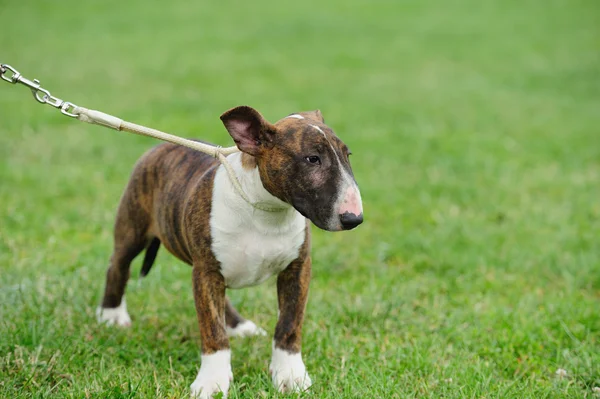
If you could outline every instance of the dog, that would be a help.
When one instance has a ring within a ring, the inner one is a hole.
[[[263,330],[239,314],[226,296],[226,288],[237,289],[257,285],[276,274],[279,312],[274,336],[269,370],[275,387],[281,392],[304,391],[312,385],[301,355],[301,332],[311,275],[310,222],[327,231],[351,230],[363,222],[362,199],[349,162],[350,150],[325,123],[320,110],[290,114],[272,125],[258,111],[248,106],[240,106],[224,112],[220,118],[240,151],[227,156],[247,200],[236,189],[225,168],[215,158],[188,148],[172,144],[160,144],[144,154],[137,163],[119,204],[114,231],[114,248],[107,274],[103,301],[97,312],[100,321],[123,326],[131,325],[124,296],[132,260],[146,249],[141,275],[149,273],[161,243],[176,257],[192,266],[193,291],[201,336],[201,366],[191,389],[192,397],[209,398],[220,391],[226,397],[233,377],[230,360],[229,336],[266,335]]]

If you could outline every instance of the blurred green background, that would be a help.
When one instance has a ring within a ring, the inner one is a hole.
[[[313,230],[313,280],[304,332],[303,355],[315,386],[302,397],[327,398],[591,398],[600,382],[600,5],[597,0],[525,0],[233,2],[142,1],[62,2],[2,0],[0,8],[0,59],[67,101],[170,132],[230,146],[231,140],[217,117],[228,108],[245,103],[258,109],[272,122],[292,112],[321,108],[327,122],[351,148],[353,168],[363,196],[366,223],[355,231],[337,234]],[[120,398],[186,397],[200,363],[198,330],[191,292],[190,269],[162,250],[154,269],[142,283],[136,280],[141,261],[134,263],[127,299],[134,326],[126,331],[98,326],[94,318],[112,245],[112,225],[117,204],[135,160],[157,141],[83,124],[65,117],[51,107],[36,104],[27,89],[0,82],[0,397],[97,397]],[[232,340],[234,381],[229,398],[278,397],[267,375],[271,339]],[[241,312],[271,332],[276,320],[275,286],[270,284],[229,294]]]

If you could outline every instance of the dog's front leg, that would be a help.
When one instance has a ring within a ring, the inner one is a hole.
[[[193,397],[204,399],[212,398],[213,393],[223,392],[223,397],[226,398],[230,384],[233,378],[230,361],[231,355],[225,324],[225,284],[223,276],[214,268],[207,269],[206,264],[194,262],[193,271],[193,283],[195,303],[199,322],[202,342],[202,351],[201,366],[197,376],[191,387],[191,392]]]
[[[281,392],[287,392],[302,391],[310,387],[311,382],[301,356],[301,333],[308,293],[311,270],[311,258],[307,256],[303,259],[298,259],[290,264],[286,269],[279,274],[277,281],[279,312],[279,317],[274,336],[272,359],[269,370],[275,387]]]

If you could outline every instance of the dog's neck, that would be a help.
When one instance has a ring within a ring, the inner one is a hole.
[[[262,183],[258,169],[253,158],[242,153],[233,153],[226,158],[231,165],[238,179],[243,190],[246,194],[251,203],[257,203],[268,208],[278,209],[273,212],[256,209],[242,198],[232,185],[230,185],[231,193],[227,197],[232,199],[230,206],[236,210],[251,214],[255,218],[260,218],[270,224],[278,224],[283,223],[287,220],[294,217],[297,212],[291,205],[281,200],[274,196],[265,189]]]

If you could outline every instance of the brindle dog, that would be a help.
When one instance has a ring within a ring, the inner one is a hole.
[[[104,298],[98,312],[99,319],[112,324],[129,325],[131,321],[126,309],[124,294],[132,260],[145,249],[146,253],[142,268],[142,275],[148,274],[161,243],[176,257],[192,266],[193,289],[202,342],[202,361],[198,375],[191,387],[193,397],[208,398],[221,390],[226,397],[233,376],[230,364],[229,336],[262,335],[266,333],[237,312],[226,297],[226,289],[256,285],[277,274],[279,317],[275,330],[270,370],[274,385],[282,392],[305,390],[312,384],[301,357],[301,331],[307,299],[311,269],[309,220],[322,229],[333,231],[353,229],[363,221],[361,197],[350,166],[348,148],[325,123],[319,110],[293,114],[271,125],[253,108],[241,105],[222,114],[221,119],[241,152],[227,156],[245,193],[256,207],[244,200],[232,184],[223,166],[212,157],[182,146],[162,144],[147,152],[137,163],[121,200],[117,215],[114,236],[114,249],[107,274]]]

